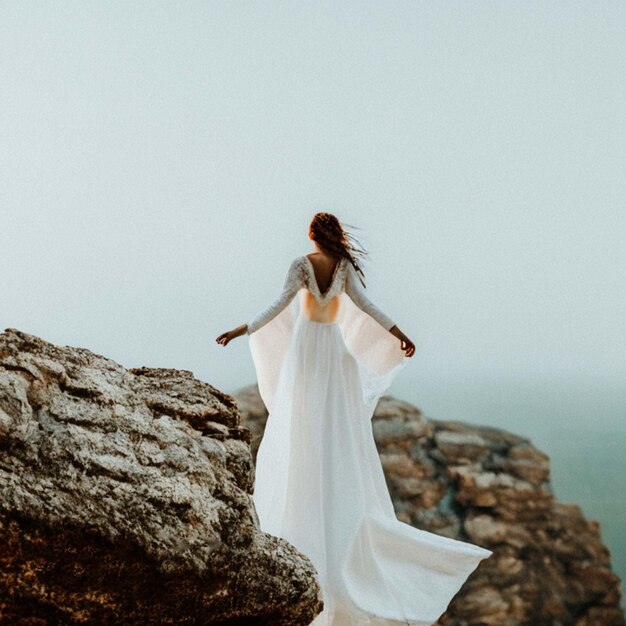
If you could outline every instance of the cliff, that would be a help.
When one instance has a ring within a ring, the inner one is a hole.
[[[289,543],[260,531],[252,500],[253,474],[248,431],[240,426],[235,399],[194,378],[190,372],[162,369],[127,370],[111,360],[79,348],[59,347],[11,328],[0,336],[0,624],[7,626],[85,624],[135,625],[190,624],[307,624],[322,610],[321,597],[312,563]]]
[[[584,519],[579,506],[557,502],[549,484],[549,458],[524,438],[498,429],[427,419],[416,406],[385,395],[379,403],[372,421],[374,436],[398,519],[418,528],[480,545],[495,551],[490,558],[482,562],[457,595],[439,622],[442,626],[623,626],[625,622],[620,606],[620,581],[611,568],[609,551],[602,542],[598,523]],[[252,451],[255,456],[267,416],[255,384],[241,389],[235,394],[246,426],[252,431]]]
[[[0,335],[0,625],[136,625],[193,624],[305,626],[323,609],[316,573],[309,559],[289,543],[260,531],[252,500],[255,455],[267,416],[255,384],[231,396],[194,378],[189,371],[141,368],[129,370],[86,349],[57,346],[11,328]],[[491,548],[495,554],[480,565],[454,600],[440,623],[446,626],[624,626],[618,581],[596,523],[585,520],[577,506],[558,503],[550,487],[548,458],[523,437],[492,429],[426,419],[415,406],[384,396],[371,423],[399,519],[421,528]]]

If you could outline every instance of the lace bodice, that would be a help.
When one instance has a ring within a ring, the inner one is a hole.
[[[336,265],[329,288],[322,295],[317,284],[312,263],[307,255],[297,257],[293,260],[286,275],[281,293],[270,305],[253,316],[247,323],[247,334],[251,334],[269,322],[288,306],[301,288],[307,288],[320,305],[325,305],[334,297],[343,292],[347,294],[357,307],[369,315],[388,331],[395,325],[393,320],[381,310],[366,296],[365,291],[352,264],[343,256]]]

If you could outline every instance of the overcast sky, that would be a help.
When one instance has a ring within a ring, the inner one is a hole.
[[[325,210],[362,229],[352,232],[372,254],[367,269],[369,295],[418,345],[413,364],[396,384],[406,391],[471,379],[607,381],[617,385],[626,375],[626,122],[626,3],[616,2],[197,2],[1,2],[0,7],[1,327],[16,327],[54,342],[88,347],[128,366],[151,365],[183,368],[227,391],[255,380],[245,336],[223,348],[213,341],[218,334],[244,322],[278,295],[290,259],[313,249],[306,230],[314,211]]]
[[[224,348],[214,342],[219,333],[242,324],[278,296],[291,259],[313,249],[306,230],[315,211],[328,211],[361,230],[351,231],[372,254],[365,269],[369,296],[417,344],[416,354],[390,390],[433,417],[500,426],[526,436],[552,456],[552,481],[561,500],[579,502],[590,517],[600,520],[618,571],[626,581],[626,458],[626,80],[626,3],[621,0],[519,2],[315,1],[1,1],[0,12],[0,327],[15,327],[59,344],[86,347],[128,366],[180,367],[229,393],[256,380],[246,336]]]

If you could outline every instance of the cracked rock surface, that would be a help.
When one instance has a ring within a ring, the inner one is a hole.
[[[241,425],[236,399],[193,377],[189,371],[143,368],[128,370],[111,360],[82,348],[60,347],[12,328],[0,334],[0,625],[66,624],[159,625],[163,624],[306,625],[323,609],[315,568],[292,544],[260,531],[251,496],[254,480],[249,431]]]
[[[551,489],[549,459],[527,439],[499,429],[428,419],[413,405],[389,396],[382,396],[372,420],[373,432],[398,519],[418,528],[480,545],[495,551],[491,557],[482,562],[453,600],[438,623],[444,626],[624,626],[625,620],[620,605],[620,580],[611,568],[609,551],[602,542],[598,523],[586,520],[577,505],[558,503]],[[241,388],[235,395],[245,423],[252,433],[252,451],[255,456],[268,417],[255,384]]]

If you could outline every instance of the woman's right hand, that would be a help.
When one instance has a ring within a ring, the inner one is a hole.
[[[232,330],[222,333],[215,339],[218,344],[226,346],[231,340],[246,333],[247,329],[247,324],[242,324],[242,325]]]

